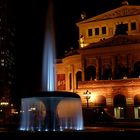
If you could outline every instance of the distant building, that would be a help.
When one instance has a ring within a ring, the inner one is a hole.
[[[0,120],[4,112],[5,114],[6,112],[5,117],[8,117],[10,104],[13,94],[15,87],[15,15],[14,10],[16,10],[12,7],[13,5],[14,4],[10,1],[12,0],[0,0]],[[9,106],[9,107],[5,107],[8,106]]]
[[[60,61],[56,65],[56,71],[57,75],[56,79],[56,84],[57,90],[61,90],[72,91],[77,92],[81,97],[84,108],[87,100],[86,101],[84,94],[87,90],[91,92],[89,101],[89,107],[104,108],[107,112],[113,116],[118,119],[140,119],[140,6],[129,5],[126,1],[120,7],[88,19],[85,19],[75,24],[79,27],[79,50],[72,50]]]

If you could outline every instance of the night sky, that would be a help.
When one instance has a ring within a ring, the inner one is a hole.
[[[16,26],[17,32],[16,34],[17,38],[17,78],[19,80],[18,85],[19,87],[25,89],[22,91],[31,90],[39,90],[40,88],[41,61],[42,57],[42,53],[44,40],[46,15],[48,6],[48,0],[18,0],[17,3],[17,22]],[[121,5],[122,0],[54,0],[54,13],[55,31],[57,58],[63,58],[65,50],[69,51],[71,47],[78,48],[78,28],[75,23],[81,19],[80,15],[82,11],[85,11],[88,18],[118,7]],[[140,0],[128,0],[129,4],[136,5],[140,5]]]
[[[97,15],[120,6],[123,0],[53,0],[54,6],[54,16],[56,40],[57,58],[62,58],[65,51],[65,50],[69,50],[71,47],[78,48],[78,27],[76,27],[75,23],[81,19],[80,15],[82,11],[86,11],[87,18],[90,17]],[[21,35],[25,34],[24,41],[24,42],[29,43],[25,46],[31,45],[29,46],[35,46],[32,48],[36,48],[38,50],[43,46],[44,38],[44,34],[45,22],[48,4],[48,0],[23,0],[25,1],[20,1],[18,5],[18,9],[17,13],[19,14],[18,17],[20,24],[21,28],[19,29],[22,33]],[[140,0],[128,0],[129,4],[140,4]]]

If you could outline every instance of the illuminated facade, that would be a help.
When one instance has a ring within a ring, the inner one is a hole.
[[[86,98],[82,95],[88,90],[91,94],[88,103],[88,107],[101,107],[116,118],[118,119],[122,119],[126,118],[131,119],[140,119],[140,6],[129,5],[126,1],[122,6],[112,10],[88,19],[84,19],[75,24],[79,27],[79,50],[71,50],[63,59],[58,61],[56,65],[57,80],[56,84],[57,90],[73,91],[78,93],[82,99],[83,107],[86,107]]]

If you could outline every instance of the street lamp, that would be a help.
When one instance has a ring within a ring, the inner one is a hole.
[[[87,102],[87,108],[89,108],[89,100],[91,97],[91,91],[90,93],[87,89],[87,91],[83,93]]]

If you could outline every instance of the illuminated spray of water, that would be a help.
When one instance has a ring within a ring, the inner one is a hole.
[[[32,97],[22,98],[21,103],[21,113],[20,130],[27,131],[61,131],[69,129],[72,130],[83,130],[83,122],[82,109],[80,96],[79,96],[74,93],[69,93],[69,95],[66,91],[66,97],[64,93],[54,91],[55,89],[55,71],[54,66],[55,62],[55,48],[54,29],[52,7],[52,2],[51,5],[49,5],[46,22],[46,27],[45,40],[43,54],[43,59],[42,80],[42,89],[46,95],[47,96],[41,97]],[[49,92],[52,91],[54,92]]]
[[[42,63],[43,61],[42,72],[42,90],[45,91],[54,91],[55,89],[55,68],[54,70],[55,58],[56,58],[55,55],[56,54],[55,49],[55,39],[54,28],[53,11],[53,6],[51,1],[50,0],[49,4],[46,20],[46,27],[44,47],[43,54],[43,59]]]

